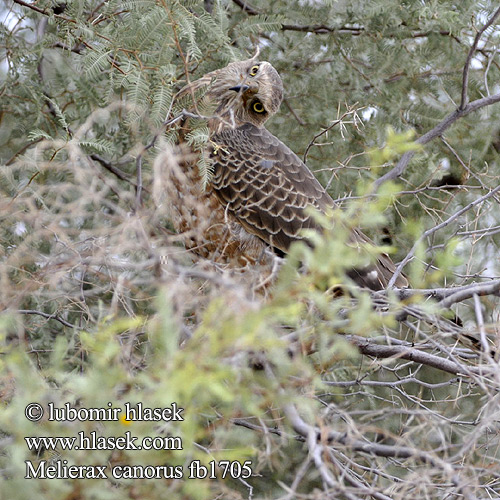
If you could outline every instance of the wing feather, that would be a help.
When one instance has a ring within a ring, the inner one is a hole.
[[[258,237],[280,254],[286,254],[291,244],[295,241],[301,239],[301,230],[306,229],[320,229],[314,219],[308,212],[307,207],[311,206],[323,212],[335,206],[333,200],[305,164],[284,144],[264,128],[247,123],[237,128],[226,128],[215,134],[211,139],[217,146],[213,152],[214,170],[212,181],[215,194],[226,209],[248,232]],[[388,255],[382,254],[375,265],[349,271],[348,275],[360,285],[373,289],[379,289],[386,286],[395,269],[393,262]],[[372,243],[361,231],[355,230],[352,235],[352,240],[359,244]],[[407,280],[401,275],[395,284],[399,286],[407,286]]]

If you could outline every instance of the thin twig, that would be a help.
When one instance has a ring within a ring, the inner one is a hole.
[[[471,298],[474,293],[480,296],[491,295],[497,295],[500,290],[500,278],[482,283],[476,283],[460,286],[424,289],[404,288],[391,290],[390,293],[396,295],[401,302],[411,297],[418,296],[432,298],[438,301],[442,301],[448,297],[457,293],[461,293],[463,298],[462,300]],[[388,292],[387,289],[371,292],[375,298],[387,296]],[[456,299],[452,304],[458,302]]]
[[[136,160],[136,190],[135,207],[137,213],[142,206],[142,190],[143,186],[142,181],[142,165],[143,155],[149,148],[153,146],[156,139],[155,137],[154,141],[144,148],[142,152],[138,156]]]
[[[424,232],[415,242],[410,251],[397,267],[391,279],[388,284],[388,289],[394,286],[396,280],[404,267],[409,261],[413,259],[414,254],[420,242],[437,231],[445,227],[475,206],[492,197],[498,192],[500,191],[500,185],[485,195],[477,199],[461,209],[441,223]]]
[[[325,25],[320,24],[316,25],[298,25],[282,24],[282,31],[289,31],[306,32],[318,34],[337,33],[348,33],[354,35],[359,35],[365,31],[365,27],[348,27],[344,26],[338,27],[333,27]]]
[[[481,347],[488,357],[490,353],[490,348],[487,339],[483,316],[482,311],[481,302],[478,295],[474,293],[473,297],[474,301],[474,307],[477,323],[479,328]]]
[[[306,124],[300,117],[296,112],[289,102],[289,100],[285,97],[283,100],[283,102],[287,107],[297,121],[301,126],[305,126]]]
[[[250,15],[259,15],[260,13],[258,10],[251,5],[245,0],[233,0],[233,2],[237,5],[245,12]]]
[[[342,125],[344,119],[348,116],[354,114],[354,122],[355,126],[357,125],[356,120],[357,117],[356,114],[361,108],[353,109],[356,103],[352,106],[337,119],[335,120],[328,126],[316,134],[309,143],[304,153],[303,160],[305,164],[306,162],[308,153],[311,148],[315,145],[315,141],[320,137],[328,133],[332,129],[336,126],[340,124]]]
[[[78,327],[74,325],[59,317],[56,313],[50,314],[35,310],[17,310],[16,312],[20,314],[31,315],[38,315],[43,317],[47,319],[53,319],[59,322],[65,326],[75,329],[79,329]]]
[[[436,137],[439,136],[456,121],[472,112],[500,101],[500,93],[482,98],[469,103],[467,98],[468,80],[470,62],[476,49],[480,38],[484,32],[497,18],[500,14],[500,6],[481,30],[477,33],[464,65],[461,99],[461,103],[455,111],[449,115],[430,131],[425,134],[415,141],[422,145],[426,144]],[[394,179],[400,176],[404,171],[415,154],[415,151],[409,151],[403,155],[396,166],[391,170],[374,182],[374,187],[377,188],[386,181]]]
[[[500,6],[488,21],[477,33],[475,37],[472,45],[467,56],[463,71],[463,80],[462,85],[461,102],[458,110],[464,110],[468,102],[468,87],[470,64],[474,54],[476,52],[479,41],[484,32],[493,24],[500,14]]]
[[[11,157],[5,164],[7,166],[11,165],[16,159],[19,155],[24,153],[27,149],[45,139],[42,137],[39,138],[33,141],[26,144]]]
[[[459,155],[452,146],[448,143],[444,137],[441,137],[441,140],[446,147],[447,147],[467,173],[475,179],[480,185],[484,189],[489,189],[489,187],[484,184],[483,180],[480,175],[476,174],[468,165],[466,165]],[[500,203],[500,200],[495,196],[496,203]]]
[[[25,2],[22,0],[12,0],[17,4],[26,7],[38,13],[42,14],[46,16],[50,16],[52,15],[57,18],[76,24],[76,21],[72,19],[66,17],[59,14],[51,13],[32,4]]]
[[[97,154],[94,153],[89,155],[90,158],[95,161],[102,165],[104,168],[112,173],[121,180],[128,182],[135,186],[136,185],[129,177],[129,175],[113,165],[110,161],[104,158]]]
[[[477,110],[490,105],[500,102],[500,92],[494,95],[472,101],[462,109],[457,109],[440,122],[438,125],[415,141],[417,144],[424,145],[437,137],[442,135],[448,128],[458,120]],[[383,183],[401,176],[406,169],[410,161],[415,154],[414,150],[404,153],[396,166],[391,170],[381,177],[374,182],[375,189]]]
[[[371,454],[382,457],[411,458],[424,463],[428,463],[450,472],[452,468],[451,465],[424,451],[404,446],[398,446],[373,443],[368,441],[355,439],[345,433],[335,431],[328,429],[326,433],[323,429],[316,428],[306,423],[300,416],[294,405],[289,404],[285,406],[284,411],[293,428],[298,434],[307,439],[312,433],[316,435],[317,439],[320,441],[326,438],[329,443],[339,443],[355,451]]]
[[[353,335],[347,335],[346,339],[357,347],[362,354],[378,358],[384,358],[405,359],[417,363],[432,367],[442,371],[456,375],[465,376],[474,373],[472,369],[456,362],[445,359],[439,356],[424,352],[412,346],[388,345],[377,344],[367,338]]]
[[[346,114],[345,112],[344,115],[339,119],[335,120],[327,127],[315,135],[306,148],[303,158],[303,162],[306,163],[309,151],[314,144],[316,140],[320,137],[325,134],[333,128],[340,123]]]

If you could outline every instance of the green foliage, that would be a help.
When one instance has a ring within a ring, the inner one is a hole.
[[[421,150],[422,148],[418,143],[412,142],[414,135],[414,131],[411,129],[404,133],[400,134],[395,133],[394,129],[389,126],[387,130],[387,141],[383,148],[371,151],[371,158],[373,166],[381,166],[398,158],[403,154],[407,152]]]

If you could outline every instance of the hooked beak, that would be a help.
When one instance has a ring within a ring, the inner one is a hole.
[[[248,84],[247,84],[243,82],[239,84],[228,89],[242,94],[246,94],[248,93],[253,94],[257,94],[259,90],[259,86],[258,83],[254,82],[248,82]]]
[[[229,90],[233,90],[232,91],[245,93],[246,91],[250,89],[251,88],[247,85],[239,85],[229,88]]]

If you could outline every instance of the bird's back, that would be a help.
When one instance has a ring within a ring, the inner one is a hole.
[[[247,232],[256,236],[281,255],[286,254],[292,242],[303,239],[303,229],[320,229],[309,208],[312,207],[324,213],[335,207],[333,200],[308,168],[297,155],[265,128],[247,123],[237,128],[228,127],[213,135],[212,140],[215,146],[211,155],[214,163],[212,186],[217,197],[226,211],[240,223]],[[395,266],[388,255],[382,254],[374,264],[353,269],[346,274],[359,285],[376,290],[386,287],[395,270]],[[352,233],[351,240],[358,246],[365,244],[374,244],[362,232],[356,229]],[[407,286],[407,279],[400,275],[395,286]]]
[[[301,239],[300,233],[302,229],[318,228],[307,207],[311,206],[324,212],[329,208],[333,208],[333,201],[312,173],[290,149],[264,128],[247,123],[235,129],[227,128],[212,137],[212,141],[216,144],[212,156],[214,162],[212,184],[216,194],[221,202],[234,217],[251,233],[256,235],[280,253],[286,253],[292,242]]]

